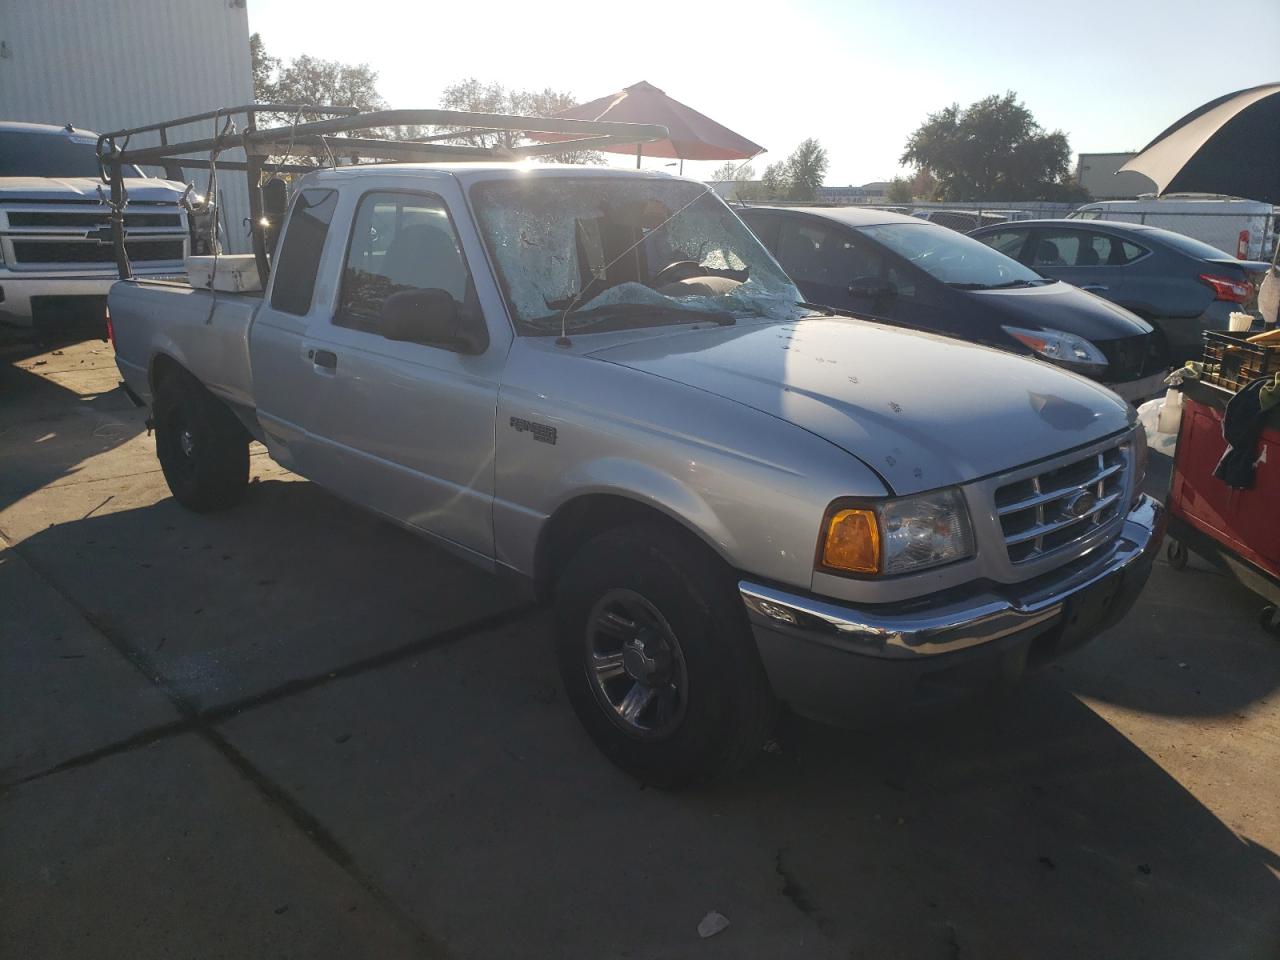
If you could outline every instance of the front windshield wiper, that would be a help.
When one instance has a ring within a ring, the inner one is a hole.
[[[995,284],[990,284],[975,282],[951,282],[946,285],[952,288],[962,290],[988,290],[1007,289],[1036,286],[1054,282],[1051,278],[1034,278],[1030,279],[1017,279]]]
[[[796,305],[816,312],[829,317],[837,315],[837,311],[832,306],[805,301],[796,301]]]
[[[612,320],[657,315],[677,315],[710,321],[722,326],[734,325],[736,321],[734,314],[726,311],[711,311],[677,305],[668,305],[622,303],[603,305],[583,310],[572,310],[551,314],[526,321],[529,325],[546,332],[559,332],[563,320],[567,330],[579,330],[606,323]]]

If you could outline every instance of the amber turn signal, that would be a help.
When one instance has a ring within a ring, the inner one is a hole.
[[[831,568],[854,573],[874,574],[880,571],[880,539],[877,519],[873,510],[856,508],[843,508],[831,514],[828,521],[822,553],[822,564]]]

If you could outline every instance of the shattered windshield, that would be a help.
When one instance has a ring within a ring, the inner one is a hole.
[[[709,320],[726,323],[750,315],[788,320],[804,312],[796,306],[798,291],[751,233],[711,191],[699,184],[664,178],[579,177],[531,177],[480,183],[471,191],[480,229],[495,261],[512,314],[522,335],[558,334],[563,320],[566,330],[609,329]]]

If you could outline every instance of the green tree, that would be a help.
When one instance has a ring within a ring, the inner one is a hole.
[[[269,55],[259,33],[255,32],[250,36],[250,46],[251,68],[254,98],[257,102],[269,102],[274,95],[273,79],[280,66],[280,59]]]
[[[540,90],[508,88],[498,83],[486,83],[474,78],[468,78],[445,87],[440,99],[440,107],[444,109],[474,112],[509,114],[534,117],[551,117],[575,105],[578,101],[571,93],[544,88]],[[458,137],[460,141],[486,147],[513,148],[530,141],[518,131],[483,131]],[[605,160],[598,151],[577,150],[549,156],[545,158],[557,162],[600,164]],[[450,127],[436,132],[441,133],[459,132]]]
[[[711,182],[717,184],[733,184],[721,193],[727,200],[747,200],[756,199],[757,185],[751,182],[754,178],[754,168],[750,163],[738,161],[726,161],[723,165],[716,169],[711,176]]]
[[[957,103],[931,115],[909,138],[901,161],[937,178],[936,198],[949,201],[1046,199],[1071,192],[1069,142],[1063,131],[1046,132],[1012,90],[1003,95],[992,95],[963,108]]]
[[[892,179],[886,191],[886,198],[890,203],[899,204],[908,203],[912,201],[915,195],[910,181],[900,176]]]
[[[760,191],[761,195],[760,199],[767,200],[785,199],[789,192],[790,183],[788,178],[786,161],[779,161],[766,166],[761,178]]]
[[[385,109],[387,105],[377,90],[377,73],[367,64],[350,64],[303,55],[285,63],[269,54],[260,35],[256,33],[250,37],[251,66],[255,100],[261,102],[353,106],[365,111]],[[322,119],[327,115],[302,111],[297,118],[300,122]],[[270,122],[286,123],[294,120],[293,113],[265,118]]]
[[[937,180],[932,174],[925,170],[918,170],[909,182],[913,199],[932,200],[937,199],[936,195],[938,188]]]
[[[823,184],[829,163],[827,153],[816,138],[806,138],[785,161],[786,195],[788,199],[799,200],[816,200]]]

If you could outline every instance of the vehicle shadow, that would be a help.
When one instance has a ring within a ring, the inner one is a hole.
[[[38,489],[74,474],[84,461],[124,444],[145,430],[146,413],[135,408],[115,382],[114,367],[95,379],[102,388],[80,392],[57,381],[61,372],[81,377],[86,359],[84,349],[63,341],[26,341],[10,338],[0,342],[0,458],[0,512]]]
[[[754,796],[775,814],[777,855],[804,896],[796,908],[812,913],[819,928],[853,949],[869,942],[887,949],[866,951],[865,956],[941,956],[944,943],[954,955],[988,957],[1061,956],[1262,957],[1280,948],[1280,882],[1273,871],[1275,855],[1236,835],[1143,752],[1050,677],[1037,677],[1001,702],[974,705],[888,729],[852,734],[793,719],[784,730],[781,753],[753,779]]]
[[[1184,570],[1174,570],[1165,560],[1162,549],[1151,576],[1135,607],[1122,622],[1056,667],[1065,683],[1076,693],[1131,709],[1169,716],[1233,716],[1280,688],[1280,644],[1257,623],[1264,601],[1215,568],[1194,556]],[[1143,491],[1163,502],[1167,497],[1172,471],[1172,459],[1153,455]]]
[[[499,611],[523,609],[504,583],[302,481],[255,483],[243,505],[212,517],[188,514],[170,500],[56,524],[21,541],[21,555],[85,610],[127,655],[198,711],[279,689],[218,727],[235,747],[308,812],[379,886],[430,929],[444,924],[459,955],[496,955],[518,940],[525,956],[682,956],[701,914],[713,908],[732,919],[732,928],[704,945],[707,956],[1034,957],[1122,956],[1248,958],[1272,955],[1280,944],[1280,884],[1271,868],[1275,855],[1236,835],[1148,756],[1064,688],[1056,673],[1035,678],[1006,700],[856,734],[792,719],[752,773],[720,787],[679,793],[642,790],[602,759],[575,722],[560,691],[541,615],[511,619],[489,630],[450,634]],[[434,635],[456,639],[356,673],[344,666]],[[170,889],[182,878],[158,877],[147,880]]]
[[[18,547],[24,559],[84,608],[129,656],[165,678],[167,686],[196,710],[224,705],[309,675],[320,674],[527,603],[516,586],[463,562],[434,545],[296,478],[252,482],[241,504],[215,514],[191,514],[169,496],[141,507],[105,510],[92,516],[55,523],[25,538]],[[157,475],[147,494],[164,485]]]
[[[459,956],[492,956],[519,942],[519,956],[688,957],[697,921],[713,908],[731,920],[729,931],[697,946],[699,957],[1009,958],[1152,957],[1193,959],[1272,957],[1280,943],[1280,881],[1268,866],[1274,858],[1235,834],[1162,768],[1049,676],[1037,679],[1005,701],[857,734],[791,719],[752,772],[722,785],[676,793],[641,788],[606,763],[578,727],[562,696],[546,643],[530,642],[547,627],[543,620],[517,624],[236,717],[220,729],[238,749],[293,795],[392,897],[432,930],[444,930]]]

